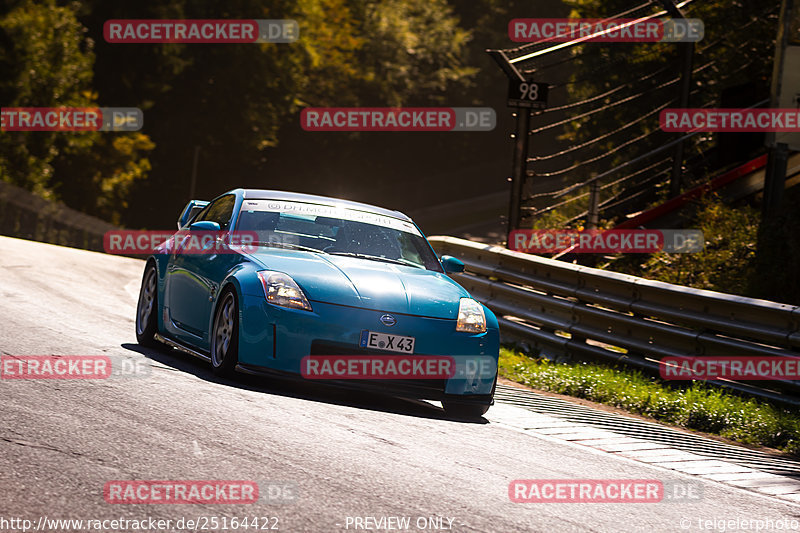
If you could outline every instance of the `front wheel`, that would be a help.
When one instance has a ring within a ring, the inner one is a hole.
[[[147,266],[144,273],[137,306],[136,317],[136,333],[137,341],[141,346],[154,347],[159,343],[154,339],[157,332],[158,311],[157,288],[157,273],[155,265],[151,262]]]
[[[214,373],[221,376],[231,376],[238,362],[238,308],[235,295],[232,290],[227,290],[223,295],[217,309],[212,329],[211,344],[211,360]]]
[[[491,392],[489,396],[490,403],[485,404],[467,403],[452,399],[446,399],[441,402],[447,415],[455,418],[468,419],[477,419],[487,412],[493,401],[496,390],[497,380],[496,374],[493,384]]]

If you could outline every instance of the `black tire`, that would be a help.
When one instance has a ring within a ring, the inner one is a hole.
[[[210,352],[213,372],[217,375],[228,377],[232,376],[238,363],[238,306],[235,292],[231,289],[226,289],[220,299],[215,312],[210,341]]]
[[[475,419],[479,418],[488,411],[490,405],[485,404],[465,403],[452,400],[443,400],[442,403],[445,411],[447,415],[455,418],[466,419]]]
[[[157,292],[158,278],[156,268],[154,262],[148,262],[143,275],[139,298],[137,305],[135,325],[137,342],[142,346],[151,347],[155,347],[159,345],[155,338],[157,332],[158,316],[158,299]]]
[[[447,415],[455,418],[468,419],[477,419],[487,412],[491,404],[462,403],[457,400],[446,399],[441,402]],[[492,401],[496,390],[497,380],[497,376],[495,376],[490,397]]]

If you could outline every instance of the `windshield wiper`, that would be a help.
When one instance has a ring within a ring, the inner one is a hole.
[[[257,241],[252,243],[252,245],[259,246],[274,247],[278,247],[290,249],[295,249],[305,251],[320,253],[326,254],[327,252],[316,248],[304,246],[292,243],[280,242]]]
[[[419,268],[424,268],[423,266],[408,260],[400,258],[395,259],[353,252],[331,251],[333,252],[327,252],[332,255],[337,255],[358,258],[376,261],[386,262]]]

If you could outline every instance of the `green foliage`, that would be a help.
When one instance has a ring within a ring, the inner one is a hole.
[[[264,173],[270,148],[277,146],[280,136],[291,135],[301,106],[364,106],[439,105],[453,94],[464,94],[479,69],[467,64],[482,46],[471,46],[472,32],[464,28],[448,0],[228,0],[156,0],[144,3],[125,3],[91,0],[79,3],[19,0],[0,19],[0,94],[4,106],[137,106],[144,111],[145,129],[137,134],[81,133],[5,133],[0,139],[0,178],[109,220],[125,222],[125,204],[156,196],[164,204],[188,189],[188,165],[195,146],[201,146],[201,194],[243,184],[238,177]],[[108,44],[102,36],[103,22],[112,19],[211,19],[228,18],[297,19],[301,38],[294,44],[191,45],[183,44]],[[498,0],[482,0],[469,3],[453,2],[471,18],[484,21],[499,13]],[[317,152],[338,149],[326,138],[313,147]]]
[[[399,105],[409,101],[421,102],[430,104],[443,102],[450,87],[463,82],[476,73],[477,69],[462,65],[466,46],[470,39],[470,32],[460,27],[459,22],[446,0],[385,0],[369,4],[355,2],[363,7],[364,31],[365,46],[360,56],[361,64],[367,71],[365,77],[369,83],[362,95],[366,101],[371,100],[391,105]]]
[[[760,214],[753,208],[745,205],[737,208],[725,205],[718,197],[704,197],[699,207],[699,211],[690,227],[702,230],[705,238],[705,250],[695,253],[659,253],[647,255],[643,262],[641,255],[619,255],[603,268],[656,280],[703,289],[742,295],[751,295],[750,284],[755,272],[756,245]]]
[[[56,175],[69,178],[67,182],[61,181],[55,190],[59,197],[74,208],[99,216],[115,224],[122,224],[121,213],[128,205],[129,192],[137,181],[144,180],[151,169],[151,162],[146,156],[155,146],[150,138],[140,132],[99,134],[92,149],[63,158],[56,167]]]
[[[552,210],[534,218],[533,226],[532,229],[541,230],[557,228],[564,228],[567,223],[568,217],[563,210]]]
[[[75,203],[92,214],[100,214],[118,222],[120,203],[134,180],[144,178],[150,163],[141,156],[154,147],[148,136],[138,133],[65,132],[4,132],[0,138],[0,179],[23,186],[46,198],[58,198],[60,189],[67,189],[83,201]],[[5,107],[97,107],[97,94],[92,91],[94,52],[94,42],[86,36],[86,30],[77,18],[78,4],[59,5],[53,0],[41,2],[27,0],[20,2],[0,19],[0,32],[6,44],[2,49],[0,92]]]
[[[601,268],[665,282],[721,292],[793,304],[800,304],[800,270],[790,266],[800,264],[800,198],[800,187],[785,190],[781,207],[775,217],[762,226],[760,211],[748,205],[730,206],[717,197],[709,196],[702,199],[694,219],[686,226],[702,230],[705,237],[705,250],[697,253],[681,254],[656,253],[643,256],[638,254],[619,254],[598,267]]]
[[[556,364],[544,359],[531,359],[517,352],[502,348],[499,368],[501,376],[538,389],[582,398],[616,407],[674,425],[723,436],[746,444],[761,445],[775,448],[800,456],[800,419],[798,411],[779,407],[751,398],[736,396],[720,389],[696,382],[685,388],[672,388],[659,380],[624,368],[613,368],[597,364]]]
[[[4,107],[90,106],[94,104],[91,93],[91,67],[93,59],[92,43],[84,38],[84,30],[76,18],[72,6],[58,7],[53,0],[38,2],[30,0],[22,2],[0,19],[0,32],[5,45],[2,50],[3,74],[0,78],[0,90]],[[25,186],[44,196],[50,193],[49,183],[53,176],[52,163],[61,152],[74,153],[91,146],[93,135],[88,133],[5,132],[0,143],[0,179]]]

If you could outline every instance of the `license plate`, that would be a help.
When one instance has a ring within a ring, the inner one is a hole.
[[[403,353],[414,353],[415,337],[395,335],[365,330],[361,332],[360,346],[364,348]]]

